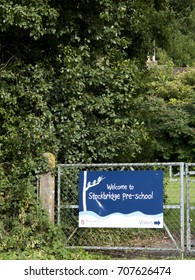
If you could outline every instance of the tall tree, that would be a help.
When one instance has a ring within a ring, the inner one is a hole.
[[[174,15],[175,22],[174,24],[175,28],[175,32],[172,34],[172,38],[169,45],[167,49],[169,56],[173,58],[174,62],[177,66],[193,66],[195,59],[195,39],[194,35],[195,27],[195,22],[194,18],[195,10],[195,0],[186,0],[188,1],[178,0],[180,1],[171,0],[170,5],[173,11]]]
[[[159,44],[168,39],[166,30],[170,19],[170,12],[163,1],[155,7],[153,0],[146,2],[142,0],[136,1],[97,0],[51,1],[5,1],[0,2],[1,20],[1,63],[3,88],[2,95],[2,107],[6,108],[2,117],[2,123],[5,128],[1,130],[2,140],[2,155],[4,159],[11,161],[16,158],[20,161],[21,153],[34,155],[49,147],[58,155],[61,161],[89,161],[112,160],[123,154],[129,149],[132,160],[140,149],[140,141],[143,129],[134,116],[133,109],[138,101],[140,78],[141,72],[138,65],[144,65],[147,53],[151,51],[152,42],[156,34],[156,21],[162,20],[158,28]],[[28,150],[22,149],[25,132],[28,137]],[[10,143],[17,140],[16,151],[9,151]],[[11,137],[12,132],[21,137]],[[9,100],[9,108],[5,97]],[[5,123],[7,116],[10,121]],[[131,112],[130,116],[127,112]]]
[[[194,146],[195,136],[194,131],[195,125],[193,116],[194,110],[194,100],[195,96],[194,87],[194,69],[190,69],[185,72],[176,74],[172,63],[169,64],[155,67],[148,70],[146,76],[145,91],[146,95],[143,99],[143,103],[138,113],[139,113],[147,128],[153,144],[152,149],[148,148],[153,154],[153,159],[161,161],[194,161]]]

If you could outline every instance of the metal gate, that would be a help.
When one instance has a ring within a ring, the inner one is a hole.
[[[190,253],[195,253],[195,163],[189,163],[191,164],[186,164],[185,172],[186,176],[186,229],[187,227],[186,234],[186,244],[187,252]]]
[[[85,249],[100,250],[118,250],[150,252],[161,252],[168,253],[173,252],[183,254],[185,250],[184,208],[184,163],[117,163],[113,164],[58,164],[57,189],[57,220],[63,229],[67,239],[66,247],[75,248],[81,247]],[[164,199],[163,203],[164,221],[164,227],[161,229],[149,229],[141,228],[137,229],[131,228],[78,228],[78,216],[79,208],[78,204],[79,184],[79,172],[84,170],[91,170],[95,171],[104,170],[163,170],[164,178]],[[192,229],[188,227],[188,231]]]

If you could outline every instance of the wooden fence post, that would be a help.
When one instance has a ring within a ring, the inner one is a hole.
[[[48,171],[40,175],[39,195],[41,204],[44,210],[48,213],[49,221],[53,224],[54,224],[55,208],[55,177],[52,172],[55,167],[55,156],[51,153],[44,153],[43,155],[46,159],[48,162]]]

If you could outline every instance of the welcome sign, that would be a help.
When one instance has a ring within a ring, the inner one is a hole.
[[[121,227],[128,228],[163,228],[163,170],[156,170],[158,171],[151,170],[143,171],[84,171],[80,172],[79,181],[79,227],[92,227],[117,228]]]

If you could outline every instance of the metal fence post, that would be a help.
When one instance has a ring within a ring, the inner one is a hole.
[[[190,224],[190,211],[189,194],[189,167],[187,163],[186,166],[186,172],[185,170],[186,176],[186,222],[187,226],[186,231],[186,246],[187,252],[190,252],[191,243],[191,239]]]
[[[184,241],[185,237],[184,226],[184,174],[185,176],[184,169],[184,165],[183,161],[180,165],[180,217],[181,233],[181,249],[183,254],[184,252],[184,245],[185,247]]]
[[[61,194],[61,168],[59,164],[58,167],[58,171],[57,175],[58,173],[57,188],[57,222],[59,226],[61,220],[60,218],[61,204],[60,200]]]

